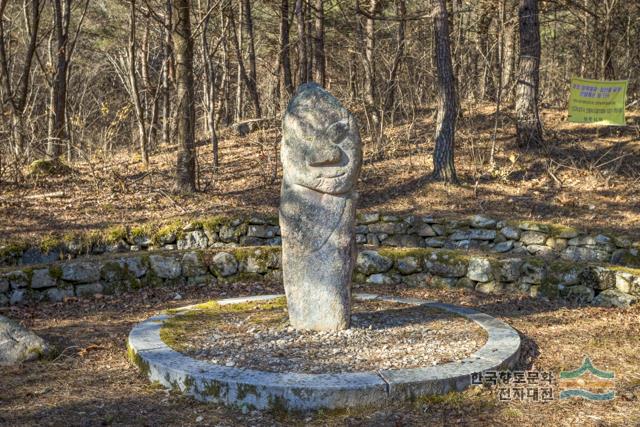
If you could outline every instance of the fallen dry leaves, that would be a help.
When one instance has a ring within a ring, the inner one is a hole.
[[[391,425],[540,426],[632,426],[640,423],[640,357],[637,350],[640,334],[640,307],[622,310],[575,306],[557,302],[502,295],[488,296],[469,291],[458,291],[369,287],[361,290],[439,300],[473,307],[501,318],[516,328],[524,339],[520,364],[523,368],[555,371],[578,368],[584,355],[590,356],[596,367],[615,372],[617,398],[611,402],[592,402],[577,399],[547,402],[499,402],[493,389],[477,388],[436,398],[422,399],[416,402],[394,403],[386,407],[343,411],[324,411],[308,414],[287,414],[255,411],[247,413],[217,405],[200,403],[151,385],[126,359],[125,338],[133,325],[161,310],[227,296],[281,292],[280,285],[242,283],[228,286],[148,289],[118,297],[108,295],[101,300],[82,300],[5,310],[4,314],[19,319],[58,346],[61,352],[53,361],[43,361],[10,368],[0,368],[0,425],[250,425],[338,425],[342,426]],[[177,291],[185,298],[179,301],[173,300]]]

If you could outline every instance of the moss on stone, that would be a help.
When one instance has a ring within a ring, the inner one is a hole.
[[[558,284],[549,280],[544,280],[540,285],[538,289],[540,293],[547,297],[552,299],[559,298],[560,295],[559,292]]]
[[[173,235],[178,239],[182,239],[184,237],[185,233],[183,229],[185,224],[183,220],[177,219],[158,228],[150,237],[154,244],[161,245],[163,240],[167,238],[168,236]]]
[[[121,241],[126,241],[127,237],[127,230],[125,226],[121,225],[117,225],[107,229],[104,234],[103,237],[104,242],[109,244],[113,244],[117,243]]]
[[[0,247],[0,256],[12,256],[21,255],[29,247],[28,243],[21,241],[13,240],[15,241],[10,241],[6,243],[3,247]]]
[[[237,399],[240,400],[244,400],[248,395],[252,395],[259,399],[260,395],[255,385],[245,384],[238,384],[237,387]]]
[[[624,266],[620,266],[614,265],[616,266],[608,266],[607,268],[612,271],[617,272],[622,272],[630,274],[636,276],[640,277],[640,269]]]
[[[214,380],[212,380],[205,384],[204,388],[201,392],[202,396],[218,399],[221,397],[223,387],[229,387],[226,385]]]
[[[392,259],[394,262],[401,258],[409,256],[413,256],[419,259],[419,260],[423,258],[431,255],[434,251],[433,249],[423,248],[394,248],[382,247],[378,249],[379,255]]]
[[[277,419],[283,420],[290,413],[287,409],[286,402],[284,398],[280,396],[268,396],[268,403],[267,410]]]
[[[25,275],[26,276],[28,285],[30,286],[32,280],[34,268],[32,267],[25,267],[27,268],[23,268],[22,271]]]
[[[549,223],[545,224],[549,230],[549,236],[557,238],[561,236],[566,236],[572,233],[579,234],[579,230],[573,227],[560,224],[553,224]],[[567,237],[562,237],[565,238]]]
[[[104,233],[100,230],[92,230],[84,234],[83,239],[84,244],[85,243],[86,247],[90,249],[99,244],[103,244],[105,239],[104,238]]]
[[[532,257],[527,257],[523,259],[525,260],[524,264],[528,264],[535,267],[539,267],[542,268],[547,266],[547,262],[542,258]]]
[[[272,254],[280,255],[281,250],[279,247],[269,246],[261,246],[259,247],[241,247],[233,248],[232,253],[238,262],[246,262],[250,258],[254,259],[258,264],[259,267],[264,268],[268,268],[268,263],[271,259]]]
[[[367,275],[366,275],[363,273],[355,271],[355,269],[354,268],[354,273],[352,278],[353,282],[358,283],[365,283],[367,279]]]
[[[63,272],[61,267],[60,266],[60,265],[55,264],[49,266],[49,275],[53,278],[58,280],[62,279]]]
[[[148,377],[150,372],[150,367],[148,363],[138,355],[132,347],[127,342],[127,351],[128,359],[135,365],[139,368],[142,374],[146,377]]]
[[[192,309],[195,310],[219,310],[221,306],[217,301],[211,300],[213,301],[207,301],[207,302],[195,305]]]
[[[493,278],[496,282],[500,280],[500,273],[502,270],[503,264],[501,263],[499,258],[489,257],[485,258],[489,261]]]
[[[146,224],[136,225],[130,228],[129,234],[132,239],[139,238],[151,238],[153,234],[153,225],[148,223]]]
[[[80,239],[79,234],[80,233],[73,232],[67,232],[63,234],[61,238],[62,242],[66,245],[73,244],[80,244],[81,237]]]
[[[542,222],[526,221],[517,221],[517,226],[524,230],[533,231],[537,231],[549,234],[550,232],[550,225],[546,223]]]
[[[28,171],[29,176],[59,176],[68,175],[72,173],[73,169],[67,165],[60,159],[49,160],[43,159],[33,161],[29,166]]]
[[[279,216],[277,215],[268,215],[265,217],[265,221],[270,224],[273,225],[278,225],[279,223]]]
[[[549,237],[560,238],[567,238],[565,237],[559,237],[563,235],[567,235],[570,233],[575,233],[580,234],[584,232],[574,227],[561,224],[546,222],[537,222],[517,220],[506,220],[505,223],[508,226],[518,228],[522,226],[530,225],[537,226],[541,229],[541,231],[549,235]]]
[[[163,284],[163,280],[157,275],[154,270],[150,268],[145,275],[139,282],[140,282],[140,286],[146,286],[157,287],[162,285]]]
[[[247,234],[248,230],[248,223],[244,222],[240,224],[234,229],[233,236],[237,238],[241,237]]]
[[[204,218],[198,221],[201,225],[203,229],[211,231],[215,231],[217,232],[222,225],[231,225],[232,219],[225,216],[217,215],[210,217]]]
[[[221,283],[230,284],[238,283],[243,282],[251,282],[262,281],[266,277],[258,273],[239,272],[234,275],[225,277],[217,278]]]
[[[85,232],[68,232],[61,235],[53,234],[49,234],[45,236],[35,245],[26,242],[22,244],[25,248],[25,249],[31,246],[39,248],[44,253],[48,253],[54,250],[63,248],[65,246],[69,246],[71,245],[78,246],[81,252],[89,252],[96,244],[105,243],[111,243],[109,237],[112,229],[104,231],[93,230]]]
[[[104,264],[101,270],[101,274],[103,279],[110,275],[113,279],[111,284],[114,289],[125,291],[130,290],[135,290],[140,289],[143,285],[140,279],[137,278],[136,275],[129,271],[126,264],[122,265],[121,263],[114,261]],[[161,281],[161,279],[156,277],[157,281]],[[155,281],[150,285],[156,285]],[[147,274],[152,273],[154,272],[147,272]]]
[[[44,253],[48,253],[54,250],[59,248],[62,244],[62,242],[59,237],[51,234],[50,234],[43,237],[40,242],[39,246],[40,250]]]
[[[430,255],[429,257],[425,256],[426,260],[443,265],[454,267],[463,265],[468,267],[469,259],[472,255],[466,253],[447,250],[440,250],[432,252],[437,256],[434,260]],[[487,254],[483,254],[482,257],[487,259],[491,259]]]
[[[235,258],[238,262],[238,263],[245,262],[249,257],[255,253],[257,249],[254,247],[245,247],[247,248],[239,247],[235,247],[237,248],[233,248],[232,253]]]
[[[185,391],[189,391],[190,390],[195,389],[196,382],[194,378],[192,376],[188,375],[186,375],[184,380],[183,382],[185,389]]]
[[[121,279],[124,272],[124,268],[119,262],[115,261],[107,261],[102,265],[101,270],[101,277],[106,278],[111,275],[117,278],[117,279]]]
[[[640,255],[634,255],[626,251],[621,257],[619,261],[619,263],[627,267],[640,267]]]
[[[208,302],[205,306],[207,310],[216,310],[220,313],[245,312],[255,312],[259,310],[266,310],[264,311],[283,309],[287,307],[286,297],[279,297],[271,300],[261,301],[250,301],[239,303],[221,305],[214,301]],[[199,305],[195,308],[199,308],[203,305]]]
[[[560,260],[554,260],[547,264],[550,273],[566,273],[577,267],[575,262],[571,262]]]
[[[224,314],[245,313],[249,315],[246,321],[253,324],[262,324],[283,325],[287,320],[285,312],[286,300],[283,296],[274,300],[262,301],[252,301],[234,304],[221,305],[215,301],[210,301],[197,305],[186,311],[172,311],[176,314],[164,322],[160,332],[160,338],[168,346],[179,352],[185,350],[185,342],[193,330],[206,330],[215,328],[222,320]]]
[[[159,381],[155,380],[153,380],[147,386],[149,390],[162,390],[165,388]]]
[[[172,380],[170,375],[167,371],[164,376],[166,383],[168,383],[170,388],[171,392],[176,393],[176,394],[181,392],[178,381],[176,380]]]
[[[129,289],[133,290],[137,290],[142,288],[143,287],[143,283],[140,279],[133,277],[129,277],[127,281],[127,283],[129,287]]]

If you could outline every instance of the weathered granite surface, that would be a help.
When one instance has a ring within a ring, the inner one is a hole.
[[[391,402],[433,394],[442,394],[452,391],[461,391],[470,385],[472,375],[485,371],[511,368],[517,361],[521,343],[519,333],[504,322],[469,308],[411,298],[386,297],[369,294],[355,294],[354,298],[361,301],[376,299],[410,305],[424,305],[463,316],[477,323],[487,332],[488,340],[477,352],[465,359],[440,365],[409,369],[378,370],[376,366],[372,366],[370,371],[340,373],[310,374],[292,372],[282,373],[224,366],[190,358],[170,348],[160,337],[160,331],[165,321],[174,314],[153,317],[135,326],[129,335],[128,341],[129,357],[149,380],[191,396],[201,401],[220,403],[245,409],[298,410],[338,409],[351,407],[378,406]],[[273,299],[279,295],[257,296],[216,301],[222,305]],[[178,312],[188,312],[193,307],[184,307]]]
[[[283,170],[280,210],[283,276],[291,324],[296,328],[318,330],[338,330],[348,328],[350,316],[350,282],[355,260],[355,187],[362,164],[362,147],[356,119],[330,93],[314,83],[301,85],[288,107],[283,120],[283,134],[281,154]]]
[[[20,325],[18,322],[0,315],[0,365],[13,365],[28,361],[37,359],[50,351],[49,347],[45,341],[34,333]]]

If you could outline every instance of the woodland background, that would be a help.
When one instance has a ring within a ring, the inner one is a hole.
[[[310,80],[324,85],[358,115],[365,146],[361,206],[396,210],[429,209],[439,201],[447,211],[480,210],[577,219],[576,212],[599,215],[606,225],[615,211],[621,224],[635,221],[639,210],[632,197],[640,175],[635,167],[640,132],[635,111],[639,96],[640,3],[617,0],[517,0],[472,1],[458,0],[165,0],[0,0],[0,209],[5,219],[3,233],[100,226],[110,222],[196,214],[233,208],[270,209],[277,207],[279,175],[279,119],[296,86]],[[565,122],[570,77],[628,79],[628,125],[619,128],[571,125]],[[463,184],[442,194],[421,193],[428,183],[440,181]]]

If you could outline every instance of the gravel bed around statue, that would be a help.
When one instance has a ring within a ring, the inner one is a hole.
[[[220,365],[248,368],[273,372],[321,373],[355,372],[382,369],[399,369],[431,366],[464,359],[486,343],[486,335],[482,328],[470,321],[432,308],[377,301],[353,302],[351,329],[334,332],[298,331],[289,325],[284,298],[270,302],[222,306],[209,302],[167,321],[161,332],[162,339],[174,349],[191,357]]]

